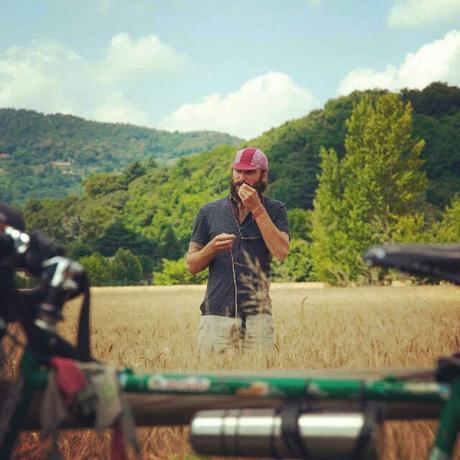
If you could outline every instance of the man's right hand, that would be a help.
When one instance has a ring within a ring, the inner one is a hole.
[[[236,237],[234,234],[222,233],[216,236],[211,240],[210,244],[211,248],[214,253],[230,250]]]
[[[187,256],[186,262],[188,271],[193,274],[195,274],[205,269],[210,263],[215,255],[220,252],[226,251],[230,251],[236,236],[233,234],[221,233],[216,236],[205,245],[204,247],[196,243],[191,242]]]

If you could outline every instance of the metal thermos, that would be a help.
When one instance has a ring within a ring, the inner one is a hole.
[[[206,455],[270,458],[302,458],[295,454],[283,431],[283,425],[282,415],[273,409],[245,409],[241,410],[215,410],[198,412],[193,419],[191,425],[191,443],[197,454]],[[362,441],[362,435],[366,420],[366,414],[358,412],[339,413],[301,413],[297,418],[297,438],[299,450],[308,453],[308,459],[333,460],[355,458],[358,438]],[[374,429],[365,446],[360,446],[359,459],[376,459],[376,454],[374,446],[375,430]]]

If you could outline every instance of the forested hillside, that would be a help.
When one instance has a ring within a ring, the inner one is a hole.
[[[167,265],[171,273],[178,269],[178,279],[184,281],[184,263],[179,261],[175,266],[171,261],[179,259],[186,252],[194,217],[200,206],[227,193],[230,176],[230,164],[236,147],[222,146],[210,151],[182,158],[168,167],[146,162],[136,162],[121,172],[97,174],[90,177],[84,183],[85,192],[83,197],[70,197],[60,200],[30,200],[24,208],[30,226],[41,228],[66,245],[73,257],[90,257],[92,266],[99,266],[99,273],[108,273],[106,257],[114,257],[120,247],[137,256],[146,276],[153,270],[160,270]],[[353,109],[364,95],[369,104],[384,95],[383,91],[369,91],[364,93],[356,92],[346,97],[330,100],[322,110],[316,110],[303,118],[286,123],[249,142],[264,149],[270,160],[270,181],[268,195],[286,202],[292,227],[292,266],[277,267],[280,278],[296,281],[311,279],[309,260],[310,215],[321,169],[321,148],[334,149],[339,160],[345,156],[344,143]],[[440,221],[446,206],[452,206],[445,212],[451,223],[443,231],[454,237],[450,232],[458,218],[458,203],[451,201],[460,188],[460,89],[436,83],[421,91],[403,91],[399,96],[404,104],[411,102],[409,129],[414,143],[423,138],[421,170],[427,179],[419,215],[426,215],[426,227]],[[376,136],[385,136],[386,131],[378,131]],[[106,279],[100,279],[100,284],[111,283]],[[370,141],[369,153],[373,150]]]
[[[24,110],[0,109],[0,196],[3,201],[12,202],[21,202],[30,197],[59,197],[78,190],[82,179],[98,172],[119,171],[133,162],[153,159],[164,166],[177,158],[199,152],[208,151],[222,144],[235,145],[241,143],[241,139],[222,133],[206,131],[185,133],[163,131],[124,124],[98,123],[67,115],[45,115],[32,111]]]
[[[347,130],[346,121],[350,116],[354,105],[364,93],[355,92],[348,96],[332,99],[326,103],[324,109],[313,111],[306,117],[286,123],[267,132],[254,142],[270,154],[271,164],[272,195],[282,200],[291,208],[311,208],[316,188],[320,162],[319,153],[321,147],[334,148],[340,158],[345,154],[344,141]],[[403,90],[401,94],[404,102],[411,102],[413,109],[413,128],[414,136],[425,140],[425,147],[422,153],[423,167],[429,180],[427,195],[428,201],[436,206],[445,206],[460,189],[460,89],[439,83],[433,83],[422,91],[410,90]],[[383,91],[367,92],[371,99],[383,94]]]

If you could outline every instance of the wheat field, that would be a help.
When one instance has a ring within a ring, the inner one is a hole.
[[[92,334],[93,352],[96,359],[137,370],[165,370],[188,371],[292,369],[357,369],[391,367],[419,367],[435,365],[437,357],[460,350],[460,305],[458,288],[451,286],[428,286],[325,288],[303,284],[274,284],[271,290],[276,338],[276,350],[273,354],[230,355],[201,358],[196,353],[196,333],[199,320],[199,306],[204,294],[203,286],[158,287],[94,288],[92,292]],[[409,460],[425,458],[434,436],[437,423],[430,421],[384,423],[383,429],[383,445],[380,452],[380,458]],[[169,427],[164,428],[139,428],[138,433],[142,446],[141,459],[197,459],[188,442],[188,427]],[[110,459],[110,434],[97,435],[87,431],[63,432],[60,436],[61,449],[65,459]],[[43,458],[50,446],[40,442],[38,433],[23,433],[15,450],[14,458]],[[79,299],[65,307],[61,334],[72,341],[75,336]]]

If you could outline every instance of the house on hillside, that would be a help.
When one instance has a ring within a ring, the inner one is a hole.
[[[60,169],[62,170],[70,168],[72,164],[71,161],[52,160],[48,163],[54,168]]]
[[[48,164],[53,168],[59,170],[63,176],[75,176],[79,175],[72,169],[72,161],[52,160]]]

